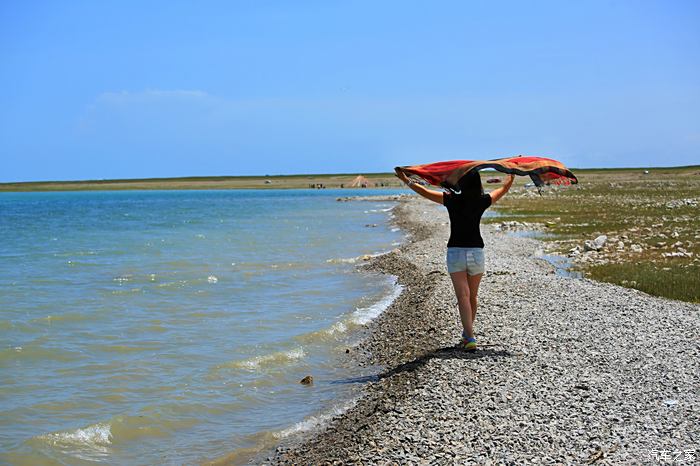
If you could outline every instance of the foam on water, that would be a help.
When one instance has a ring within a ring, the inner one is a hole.
[[[365,210],[364,213],[368,213],[387,212],[393,210],[394,206],[386,208],[381,208]]]
[[[281,365],[301,359],[305,357],[306,353],[302,347],[298,347],[287,351],[280,351],[238,361],[234,361],[220,365],[219,368],[239,368],[251,370],[256,370],[262,367],[277,365]]]
[[[83,445],[91,447],[99,447],[111,445],[112,441],[111,426],[106,423],[99,423],[71,431],[46,434],[38,437],[41,439],[54,444],[62,444],[60,445],[70,444]]]
[[[352,315],[353,322],[360,325],[365,325],[377,317],[388,308],[401,293],[404,287],[396,282],[396,277],[392,277],[394,285],[390,293],[379,301],[367,307],[357,309]]]
[[[330,327],[327,331],[330,335],[338,334],[341,333],[345,333],[348,329],[348,327],[344,322],[340,321],[342,322],[337,322]]]
[[[111,451],[112,439],[111,426],[107,423],[99,423],[70,431],[51,433],[36,437],[37,441],[45,443],[62,451],[69,452],[72,456],[85,460],[98,460],[109,455]]]
[[[350,258],[335,258],[327,259],[326,262],[328,263],[341,264],[345,263],[350,264],[356,263],[361,257],[354,257]]]
[[[333,406],[331,409],[323,413],[309,417],[297,423],[290,427],[274,433],[273,434],[276,438],[281,439],[300,433],[312,430],[312,429],[319,428],[335,417],[343,414],[356,405],[357,400],[352,400],[343,404]]]

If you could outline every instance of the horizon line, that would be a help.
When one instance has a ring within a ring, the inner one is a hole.
[[[123,183],[138,182],[161,181],[221,181],[235,179],[309,177],[348,176],[384,176],[389,175],[393,176],[395,172],[347,172],[343,173],[317,173],[283,174],[245,175],[209,175],[162,177],[128,178],[115,178],[64,180],[11,181],[0,181],[0,186],[15,185],[48,184],[62,184],[113,183],[118,182]],[[700,169],[700,164],[695,165],[663,166],[612,167],[568,168],[572,171],[628,170],[657,169],[688,169],[696,167]],[[485,171],[498,171],[486,169]]]

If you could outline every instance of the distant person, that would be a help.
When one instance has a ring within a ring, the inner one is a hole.
[[[396,175],[415,192],[430,200],[444,205],[448,210],[450,221],[450,235],[447,246],[446,262],[456,295],[463,329],[460,345],[468,351],[474,351],[477,347],[473,326],[476,317],[478,289],[485,269],[485,262],[483,249],[484,245],[480,232],[480,221],[484,211],[507,193],[512,185],[515,176],[511,174],[503,186],[487,194],[484,193],[479,171],[473,170],[459,180],[459,192],[443,192],[429,189],[409,179],[401,169],[397,168]]]

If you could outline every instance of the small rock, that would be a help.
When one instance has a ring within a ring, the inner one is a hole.
[[[684,251],[675,251],[677,252],[672,252],[662,253],[663,258],[664,257],[692,257],[693,253],[691,253]]]
[[[607,235],[601,235],[592,240],[586,240],[583,247],[584,251],[598,251],[603,248],[607,241]]]
[[[313,384],[313,376],[309,375],[300,380],[300,384],[306,385],[310,385]]]
[[[600,235],[594,239],[594,242],[598,248],[599,249],[604,247],[608,239],[606,235]]]
[[[585,240],[583,248],[584,251],[597,251],[598,249],[597,245],[594,242],[590,240]]]

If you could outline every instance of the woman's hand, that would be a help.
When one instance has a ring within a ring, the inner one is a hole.
[[[402,182],[407,183],[408,183],[408,179],[406,175],[400,167],[396,167],[395,169],[396,175]]]
[[[396,175],[401,181],[407,184],[409,188],[417,193],[422,196],[436,203],[443,204],[443,193],[439,191],[431,190],[419,184],[414,182],[408,178],[406,174],[399,166],[395,168]]]
[[[489,193],[492,200],[492,204],[494,204],[509,191],[513,183],[515,176],[511,174],[505,182],[503,186]]]

